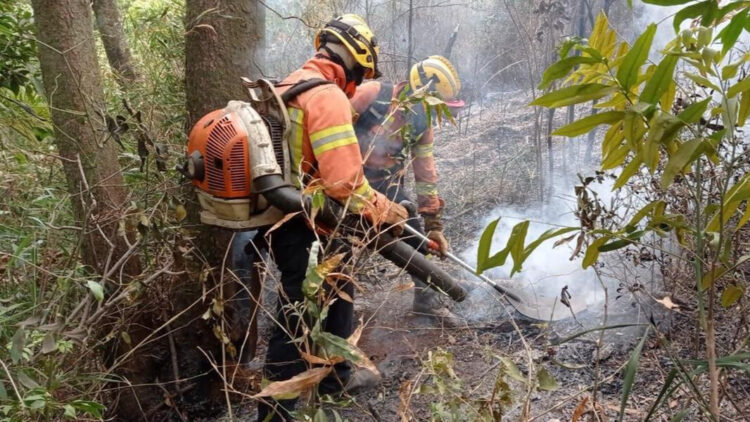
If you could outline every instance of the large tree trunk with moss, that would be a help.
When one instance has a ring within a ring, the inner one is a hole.
[[[33,0],[33,5],[39,43],[38,51],[45,88],[55,129],[55,141],[61,158],[71,197],[74,215],[82,231],[81,253],[83,262],[101,274],[106,273],[126,252],[127,246],[118,229],[128,202],[128,197],[118,161],[117,145],[109,136],[102,116],[105,110],[99,67],[94,45],[90,4],[88,0]],[[137,271],[137,260],[126,260],[126,274],[135,275]]]
[[[96,22],[109,63],[118,81],[122,85],[123,85],[136,79],[136,74],[130,49],[123,28],[119,10],[117,5],[116,0],[93,0],[93,8],[95,12]]]

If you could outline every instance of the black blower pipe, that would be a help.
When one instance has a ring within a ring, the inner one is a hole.
[[[381,232],[370,246],[375,248],[379,254],[436,290],[444,292],[455,301],[460,302],[466,298],[466,291],[447,273],[405,242],[396,238],[388,232]],[[304,211],[310,212],[312,208],[312,198],[308,195],[300,196],[300,191],[286,183],[281,175],[274,174],[259,177],[253,180],[255,191],[261,192],[268,202],[286,214],[295,212]],[[330,227],[336,227],[344,215],[343,206],[328,198],[325,204],[315,217],[323,224]],[[356,224],[344,224],[349,227],[355,227]],[[349,214],[349,218],[357,218]]]

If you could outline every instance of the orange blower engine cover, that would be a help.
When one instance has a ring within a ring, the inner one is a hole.
[[[188,144],[188,170],[192,177],[192,184],[199,189],[218,198],[229,199],[246,198],[250,196],[251,190],[247,135],[241,124],[237,124],[238,117],[233,113],[221,109],[209,113],[199,120],[190,132]],[[195,164],[195,171],[190,171]]]
[[[203,223],[236,230],[243,230],[272,224],[284,215],[277,209],[270,207],[261,195],[253,194],[250,164],[250,152],[248,134],[238,112],[229,107],[209,113],[199,120],[192,129],[189,136],[187,154],[187,173],[191,178],[202,209],[200,217]]]

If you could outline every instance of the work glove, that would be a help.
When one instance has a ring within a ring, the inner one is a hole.
[[[441,256],[445,256],[449,248],[449,243],[443,233],[443,224],[440,215],[428,215],[424,215],[424,223],[428,238],[436,243],[438,247],[438,251]]]
[[[386,212],[382,227],[387,229],[396,237],[400,237],[404,230],[405,221],[409,218],[409,214],[406,208],[399,204],[391,202]]]

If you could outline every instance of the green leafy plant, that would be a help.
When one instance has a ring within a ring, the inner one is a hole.
[[[750,56],[734,48],[741,33],[750,30],[747,25],[750,3],[739,1],[720,5],[718,1],[645,0],[655,5],[687,5],[674,16],[673,24],[677,36],[663,48],[659,62],[650,63],[657,26],[650,24],[632,44],[619,42],[604,13],[598,17],[588,40],[573,40],[560,49],[561,58],[547,69],[541,82],[545,88],[557,80],[562,87],[535,99],[530,105],[555,108],[598,100],[594,107],[600,112],[573,122],[556,130],[553,135],[575,137],[605,125],[607,129],[601,144],[601,170],[618,172],[613,189],[622,189],[638,177],[649,177],[657,182],[649,185],[649,197],[655,198],[628,216],[616,227],[603,227],[581,210],[587,182],[578,188],[580,228],[578,251],[583,250],[583,268],[594,265],[602,254],[635,245],[642,246],[649,236],[674,239],[683,252],[680,256],[686,266],[693,266],[695,296],[698,300],[700,325],[705,331],[705,364],[710,384],[707,403],[693,387],[695,403],[714,420],[718,420],[720,399],[715,318],[717,305],[733,307],[742,300],[746,290],[741,268],[747,259],[737,251],[743,249],[739,234],[750,219],[750,180],[744,152],[747,146],[738,129],[744,126],[750,114],[750,78],[745,78],[745,68]],[[494,256],[489,253],[494,225],[490,224],[480,241],[477,271],[482,271],[504,263],[509,254],[513,259],[515,273],[527,255],[522,252],[528,221],[515,226],[506,247]],[[623,393],[621,417],[627,403],[644,338],[634,352],[625,372],[627,388]],[[671,192],[678,189],[689,192],[689,208],[680,208],[669,201]],[[661,395],[667,396],[675,390],[666,385]],[[678,370],[683,381],[688,373]],[[693,24],[681,30],[689,19]]]

